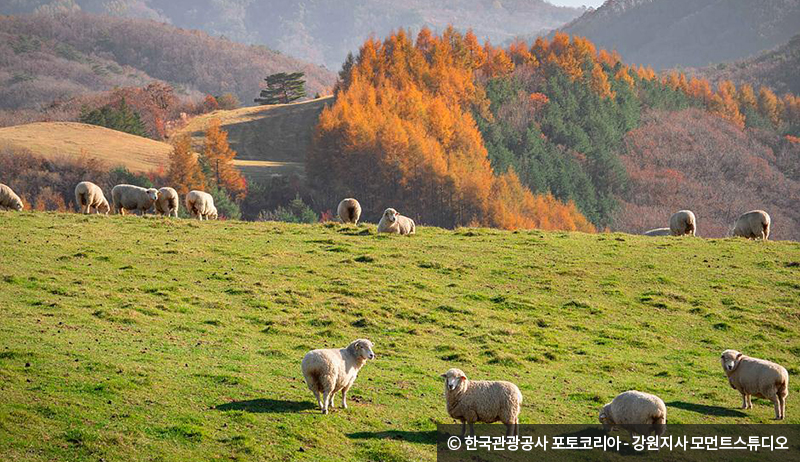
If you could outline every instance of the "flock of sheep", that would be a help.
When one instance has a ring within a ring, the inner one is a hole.
[[[473,424],[477,422],[491,423],[500,421],[506,425],[508,435],[518,435],[519,414],[523,397],[517,385],[506,381],[485,381],[469,380],[461,369],[453,368],[440,376],[444,379],[446,410],[451,417],[462,422],[462,437],[468,423],[474,436]],[[359,338],[343,349],[319,349],[308,352],[302,360],[302,372],[308,387],[314,394],[322,412],[326,414],[333,408],[335,393],[342,392],[342,408],[347,408],[346,395],[354,383],[358,373],[367,361],[375,358],[372,341]],[[752,408],[751,396],[769,399],[775,404],[775,419],[784,419],[788,385],[788,374],[785,368],[775,363],[750,357],[734,350],[727,350],[722,353],[721,362],[730,385],[742,394],[742,409]],[[617,427],[639,434],[664,434],[667,412],[664,401],[654,395],[630,389],[618,395],[600,410],[599,419],[607,431]],[[113,212],[124,215],[125,211],[144,213],[154,207],[157,214],[178,217],[179,196],[173,188],[148,189],[126,184],[114,186],[111,193]],[[735,221],[732,236],[767,240],[770,233],[770,217],[765,211],[755,210],[742,215]],[[80,182],[75,189],[76,202],[83,213],[108,213],[112,208],[99,187],[92,182]],[[695,235],[697,224],[695,213],[682,209],[671,216],[668,228],[653,229],[643,234],[649,236],[671,236]],[[386,208],[378,225],[378,233],[415,234],[415,222],[392,208]],[[187,193],[185,204],[191,215],[200,220],[218,217],[211,194],[197,190]],[[358,224],[362,210],[357,199],[347,198],[340,202],[337,212],[342,223]],[[0,210],[22,210],[23,202],[8,186],[0,184]]]
[[[519,416],[523,397],[517,385],[507,381],[469,380],[461,369],[452,368],[440,376],[444,379],[444,395],[447,411],[450,417],[462,423],[462,438],[466,433],[466,425],[469,424],[470,434],[474,436],[474,422],[488,423],[501,422],[506,426],[506,436],[519,436]],[[358,373],[367,361],[375,358],[372,341],[359,338],[343,349],[318,349],[308,352],[302,360],[301,367],[306,384],[313,393],[323,414],[327,414],[334,406],[334,395],[341,391],[342,397],[342,408],[347,409],[346,398],[347,392],[353,385]],[[776,363],[747,356],[735,350],[725,350],[721,356],[722,366],[731,387],[742,395],[742,409],[752,408],[751,395],[773,401],[776,420],[784,420],[789,386],[788,370]],[[667,410],[664,401],[655,395],[634,390],[630,390],[619,394],[601,409],[598,417],[605,430],[624,429],[633,434],[648,435],[652,433],[662,435],[666,432]]]
[[[759,210],[754,210],[745,213],[739,216],[729,234],[736,237],[742,237],[750,239],[758,239],[767,240],[770,234],[771,218],[765,211]],[[673,214],[670,218],[668,228],[658,228],[649,230],[642,234],[646,236],[681,236],[688,235],[695,236],[697,227],[697,220],[695,214],[689,210],[682,210]]]
[[[88,214],[92,212],[107,215],[112,209],[115,213],[123,215],[127,212],[143,214],[152,209],[159,215],[178,217],[179,203],[179,196],[176,190],[170,187],[163,187],[159,189],[142,187],[126,184],[120,184],[113,187],[111,193],[112,203],[109,203],[100,187],[90,181],[84,181],[75,186],[75,201],[81,213]],[[217,219],[218,215],[212,195],[202,191],[194,190],[186,194],[185,205],[191,216],[200,220]],[[4,184],[0,184],[0,210],[12,210],[21,211],[23,207],[22,200],[11,188]]]

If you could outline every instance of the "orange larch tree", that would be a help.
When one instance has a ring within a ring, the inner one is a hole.
[[[237,153],[229,145],[227,132],[221,128],[221,123],[219,119],[212,119],[206,132],[202,152],[204,158],[211,172],[213,182],[228,191],[232,198],[238,201],[243,200],[247,192],[247,184],[245,179],[232,163]]]
[[[169,182],[176,190],[179,194],[184,195],[193,190],[205,190],[206,180],[198,161],[196,154],[192,150],[192,141],[190,135],[182,135],[175,140],[172,152],[169,159],[169,164],[166,176]]]

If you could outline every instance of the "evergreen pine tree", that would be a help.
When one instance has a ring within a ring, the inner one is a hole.
[[[285,104],[306,96],[304,85],[305,83],[303,71],[293,73],[280,73],[269,75],[265,80],[267,84],[267,88],[261,91],[260,96],[253,101],[262,105]]]

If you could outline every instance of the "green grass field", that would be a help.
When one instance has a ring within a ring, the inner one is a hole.
[[[595,423],[599,408],[619,392],[633,388],[658,394],[667,402],[669,423],[769,423],[774,413],[770,402],[754,399],[754,410],[739,411],[740,395],[729,387],[718,360],[721,350],[731,348],[782,363],[791,373],[786,423],[800,423],[800,335],[800,243],[641,237],[626,235],[420,228],[413,237],[376,236],[374,226],[296,225],[269,223],[169,221],[155,218],[81,216],[74,214],[0,213],[0,459],[17,461],[360,460],[435,460],[435,423],[452,423],[445,411],[440,373],[457,366],[474,379],[506,379],[518,384],[524,395],[521,423]],[[343,346],[359,336],[373,340],[378,358],[365,366],[350,393],[350,408],[321,416],[300,372],[301,357],[311,348]]]

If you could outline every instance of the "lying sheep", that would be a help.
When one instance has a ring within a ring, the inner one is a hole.
[[[771,220],[770,216],[765,211],[759,210],[755,210],[742,214],[736,221],[731,234],[736,237],[744,237],[750,239],[757,239],[768,240],[770,232]]]
[[[23,208],[23,204],[20,198],[11,188],[4,184],[0,183],[0,210],[8,210],[21,211]]]
[[[302,360],[302,372],[308,387],[314,394],[323,414],[327,414],[334,406],[334,394],[341,390],[342,394],[342,407],[347,410],[346,395],[353,384],[359,371],[368,360],[374,359],[373,346],[372,342],[366,339],[357,339],[344,349],[319,349],[308,352]]]
[[[76,184],[75,193],[76,203],[80,208],[80,213],[87,214],[92,210],[97,214],[101,213],[107,215],[110,210],[109,204],[101,188],[92,182],[84,181]]]
[[[179,196],[176,190],[170,187],[163,187],[158,190],[159,193],[158,198],[155,203],[156,212],[161,215],[178,217],[179,201]]]
[[[671,234],[671,229],[669,228],[655,228],[657,229],[652,229],[647,231],[642,234],[645,236],[655,237],[658,236],[670,236]]]
[[[448,414],[453,418],[462,422],[462,438],[466,433],[466,423],[470,428],[470,434],[474,436],[474,422],[480,422],[491,423],[499,421],[506,425],[506,436],[519,435],[519,417],[522,400],[522,395],[518,387],[512,383],[505,381],[470,381],[461,370],[453,368],[441,375],[445,380],[445,398]]]
[[[124,215],[126,210],[135,212],[142,214],[146,213],[158,199],[158,190],[151,188],[148,189],[137,186],[126,184],[121,184],[113,187],[111,195],[115,213]]]
[[[629,431],[632,438],[634,434],[649,435],[652,431],[657,435],[663,435],[666,431],[666,425],[667,413],[665,403],[658,396],[633,390],[629,390],[620,394],[602,408],[599,415],[599,421],[603,424],[604,430],[608,432],[615,428],[621,428]]]
[[[774,403],[776,420],[783,420],[785,416],[786,399],[788,395],[788,384],[789,378],[787,370],[783,367],[772,362],[747,356],[735,350],[724,350],[721,356],[722,365],[732,388],[740,392],[742,396],[742,409],[752,408],[751,395],[761,398],[768,399]]]
[[[358,200],[351,198],[345,198],[339,204],[337,210],[338,215],[342,223],[347,223],[358,224],[362,210]]]
[[[215,206],[213,197],[209,194],[203,191],[193,190],[188,193],[185,199],[185,204],[188,211],[193,218],[197,218],[199,220],[218,219],[218,214]]]
[[[696,231],[696,218],[694,213],[689,210],[680,210],[672,215],[670,218],[670,230],[672,235],[675,236],[689,235],[694,236]]]
[[[399,214],[394,208],[387,208],[384,212],[377,229],[377,233],[392,233],[404,235],[415,234],[415,224],[412,219]]]

